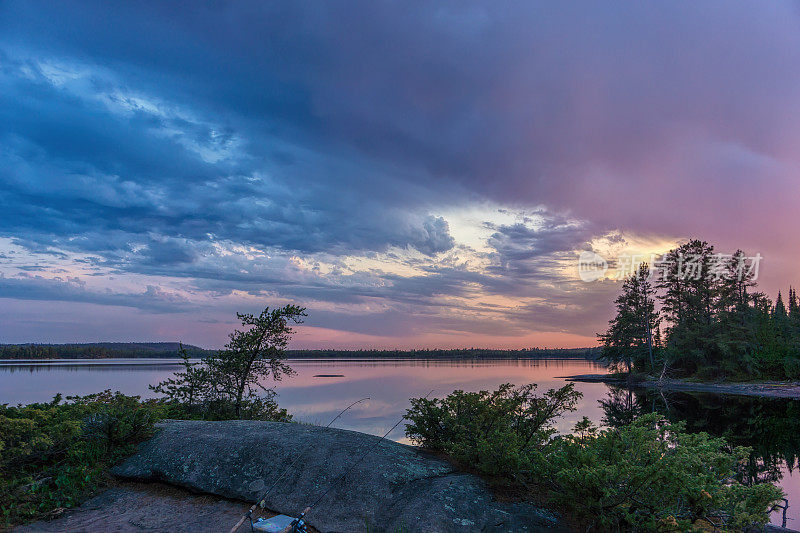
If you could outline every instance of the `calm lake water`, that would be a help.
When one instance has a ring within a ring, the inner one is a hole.
[[[325,425],[342,409],[360,398],[371,397],[350,410],[333,425],[381,436],[400,419],[408,405],[408,398],[424,396],[433,389],[433,396],[441,397],[457,389],[469,390],[492,389],[505,382],[517,384],[537,383],[541,392],[565,384],[563,376],[604,372],[606,368],[591,361],[567,359],[502,360],[315,360],[302,359],[288,361],[298,374],[276,384],[279,404],[301,421]],[[800,525],[800,477],[797,458],[800,453],[800,401],[696,394],[658,394],[621,390],[599,383],[577,383],[576,387],[583,395],[576,412],[570,413],[559,422],[558,430],[566,432],[585,415],[597,423],[623,423],[642,413],[658,410],[673,419],[685,420],[690,430],[703,431],[728,438],[733,444],[750,446],[754,449],[749,469],[751,478],[777,480],[787,494],[790,502],[788,526],[797,529]],[[59,391],[64,395],[86,394],[109,389],[147,397],[152,395],[147,387],[172,375],[180,367],[173,360],[108,359],[104,360],[63,360],[39,362],[0,361],[0,403],[14,404],[47,401]],[[389,435],[394,440],[405,441],[402,424]],[[780,525],[780,516],[776,513],[772,522]]]

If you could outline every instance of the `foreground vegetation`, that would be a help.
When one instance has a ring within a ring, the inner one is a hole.
[[[406,435],[423,447],[448,454],[455,462],[485,476],[498,486],[541,504],[557,507],[572,525],[585,531],[688,531],[712,528],[733,531],[767,523],[769,512],[782,496],[780,489],[769,483],[744,484],[741,477],[749,452],[747,448],[730,446],[723,440],[703,433],[687,434],[683,423],[671,423],[657,414],[644,415],[623,426],[600,429],[585,419],[577,424],[572,435],[557,435],[554,425],[565,412],[574,410],[580,395],[571,385],[536,396],[534,384],[517,388],[505,384],[497,390],[472,393],[457,391],[443,399],[412,398]]]
[[[266,309],[259,315],[239,314],[243,329],[232,332],[225,348],[207,356],[197,363],[190,361],[191,352],[180,347],[184,369],[165,381],[150,387],[162,397],[143,401],[138,397],[108,391],[87,396],[68,397],[65,403],[59,394],[49,403],[12,407],[0,404],[0,528],[39,518],[50,518],[79,503],[98,489],[108,477],[107,468],[134,451],[136,444],[152,436],[157,421],[165,418],[213,420],[240,419],[290,421],[292,416],[276,404],[274,390],[263,387],[262,382],[269,378],[278,379],[293,372],[283,361],[286,346],[293,332],[289,324],[300,322],[305,313],[303,308],[289,305],[278,309]]]
[[[800,402],[789,399],[769,399],[756,397],[726,396],[712,394],[672,393],[665,395],[653,389],[635,389],[611,386],[605,399],[600,400],[600,406],[604,414],[602,421],[604,425],[617,427],[627,425],[644,414],[655,411],[674,421],[684,421],[689,432],[705,432],[716,437],[723,437],[729,444],[748,446],[752,448],[746,469],[741,478],[747,483],[779,482],[787,475],[794,475],[798,466],[798,452],[800,448]]]
[[[610,322],[608,330],[599,336],[603,346],[603,356],[610,362],[628,372],[638,372],[660,377],[692,377],[700,379],[753,380],[800,380],[800,303],[794,289],[789,289],[787,303],[780,291],[774,304],[765,293],[754,292],[756,274],[742,251],[726,256],[716,253],[713,246],[704,241],[692,240],[667,253],[656,269],[644,264],[624,282],[620,296],[616,300],[616,315]]]
[[[222,400],[205,413],[192,406],[174,400],[160,399],[147,400],[108,391],[86,396],[68,397],[64,402],[59,394],[52,402],[13,407],[0,404],[0,528],[36,519],[54,518],[65,509],[77,505],[102,487],[109,478],[107,471],[109,467],[134,451],[136,444],[150,437],[155,430],[155,423],[163,419],[195,419],[216,420],[234,418],[235,407]],[[292,417],[279,408],[272,398],[249,400],[240,417],[249,419],[289,421]]]
[[[133,451],[134,445],[152,435],[155,422],[162,416],[163,410],[155,402],[143,403],[137,398],[107,391],[82,397],[69,397],[65,403],[59,394],[52,402],[18,407],[0,406],[0,525],[6,526],[32,519],[55,516],[64,509],[75,505],[92,493],[103,481],[107,467]]]

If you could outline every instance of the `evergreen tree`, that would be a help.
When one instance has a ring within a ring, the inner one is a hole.
[[[650,269],[646,263],[640,266],[637,272],[624,281],[621,293],[615,301],[617,312],[615,317],[610,321],[608,330],[598,336],[603,344],[603,357],[616,366],[623,365],[629,373],[633,370],[651,370],[655,365],[653,351],[654,347],[653,333],[659,331],[660,318],[655,309],[655,295],[654,288],[650,280]]]
[[[780,340],[784,344],[789,344],[791,337],[791,327],[788,312],[784,303],[781,292],[779,290],[772,314],[772,318],[774,322],[776,331]]]
[[[788,312],[790,317],[796,316],[800,311],[800,305],[798,304],[798,300],[796,292],[794,288],[790,286],[789,289],[789,307]]]
[[[785,304],[784,304],[781,292],[779,291],[773,310],[773,315],[777,321],[782,321],[788,319],[788,313]]]
[[[664,291],[660,297],[662,304],[662,313],[667,322],[667,348],[671,360],[688,373],[693,373],[702,367],[712,367],[719,361],[719,351],[714,340],[714,304],[716,295],[714,278],[710,274],[714,249],[707,242],[694,239],[665,254],[665,269],[658,283],[658,287]]]
[[[714,311],[715,319],[715,330],[714,341],[721,357],[718,362],[720,371],[726,374],[747,373],[752,372],[751,358],[756,346],[755,332],[753,327],[754,311],[750,304],[748,288],[754,286],[753,273],[745,269],[746,257],[743,251],[738,250],[726,262],[720,261],[720,268],[716,272]]]
[[[800,336],[800,303],[798,300],[796,290],[790,286],[789,291],[789,296],[788,317],[793,336],[797,340]]]

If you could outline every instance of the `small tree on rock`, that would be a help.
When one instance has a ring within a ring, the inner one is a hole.
[[[268,391],[260,382],[271,377],[277,382],[285,375],[292,375],[292,369],[282,361],[286,347],[294,331],[291,325],[302,323],[302,318],[306,316],[305,309],[295,305],[289,305],[276,309],[265,308],[259,316],[236,313],[245,329],[236,330],[229,335],[229,341],[223,350],[207,361],[209,371],[216,381],[215,385],[218,391],[232,400],[237,418],[241,417],[242,400],[253,395],[257,388]]]
[[[273,309],[266,308],[258,315],[236,313],[244,328],[229,334],[229,341],[222,350],[197,362],[190,361],[186,353],[182,350],[184,371],[150,388],[155,392],[163,394],[172,405],[188,413],[181,414],[213,419],[238,418],[250,418],[286,420],[292,418],[283,410],[278,408],[274,400],[275,392],[262,384],[271,377],[275,381],[293,373],[291,367],[284,362],[285,350],[294,332],[293,325],[300,324],[306,315],[305,308],[294,305]]]

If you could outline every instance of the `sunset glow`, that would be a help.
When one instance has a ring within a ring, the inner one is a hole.
[[[597,5],[552,3],[497,6],[362,3],[354,12],[319,3],[314,14],[295,4],[231,3],[187,11],[169,3],[83,6],[79,14],[67,2],[47,6],[52,16],[42,17],[36,1],[0,4],[0,342],[181,341],[208,347],[222,346],[238,312],[298,302],[310,312],[292,345],[296,348],[571,347],[592,345],[609,320],[619,288],[613,263],[602,280],[586,284],[576,274],[579,253],[590,250],[612,260],[622,254],[661,254],[690,236],[711,240],[726,254],[741,248],[764,256],[759,286],[772,297],[788,283],[800,285],[796,206],[800,205],[800,98],[800,12],[793,3],[706,3],[690,15],[675,3],[635,4],[613,11]]]

